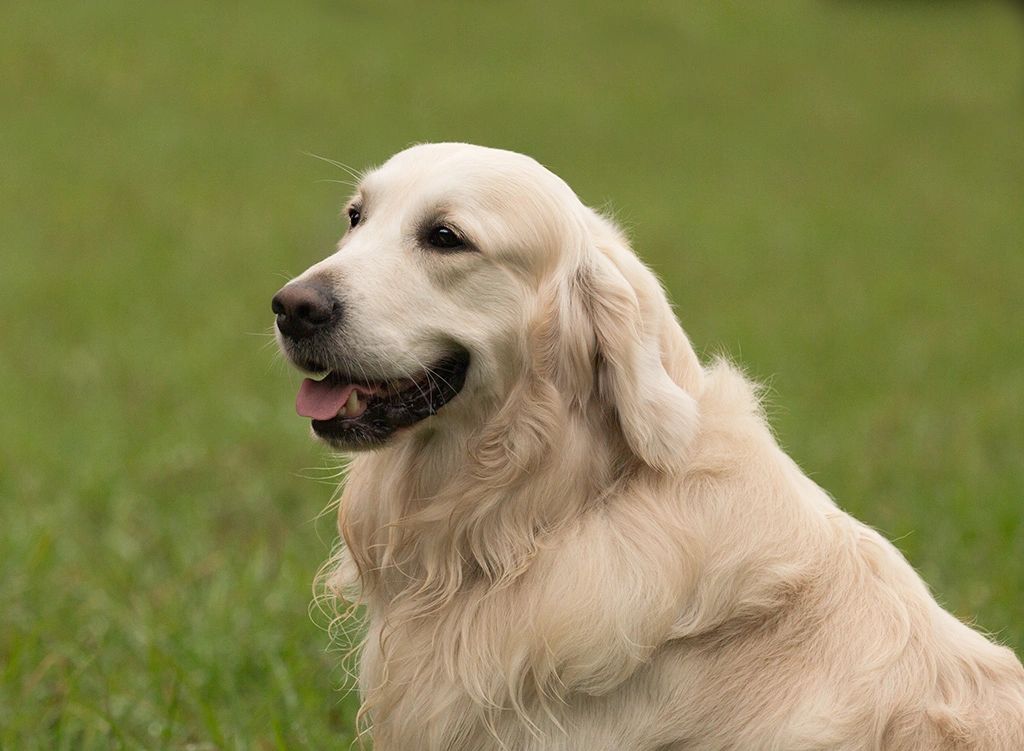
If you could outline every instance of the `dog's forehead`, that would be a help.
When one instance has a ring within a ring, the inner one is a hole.
[[[367,174],[361,182],[360,191],[367,200],[391,201],[418,200],[448,205],[500,209],[514,204],[521,210],[532,205],[575,200],[575,195],[563,181],[532,158],[514,152],[465,144],[420,144],[398,153],[381,166]]]

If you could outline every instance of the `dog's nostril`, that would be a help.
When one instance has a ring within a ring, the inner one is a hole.
[[[295,313],[299,318],[315,324],[321,323],[330,319],[333,306],[322,306],[311,304],[301,304],[297,309]]]
[[[282,333],[292,339],[300,339],[308,337],[335,320],[340,312],[341,304],[322,288],[313,285],[292,283],[281,289],[272,300],[272,312],[277,316],[277,326]]]

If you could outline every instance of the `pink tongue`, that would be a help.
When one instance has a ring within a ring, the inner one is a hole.
[[[297,394],[296,405],[296,410],[299,415],[317,420],[329,420],[335,417],[346,403],[351,392],[356,387],[350,384],[304,379]]]

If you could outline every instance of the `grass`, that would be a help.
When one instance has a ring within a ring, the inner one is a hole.
[[[201,3],[8,3],[0,13],[0,322],[0,748],[345,748],[356,707],[322,626],[308,616],[310,582],[334,540],[333,521],[317,516],[330,500],[333,459],[311,442],[291,406],[297,379],[277,364],[269,343],[269,298],[285,277],[324,255],[342,229],[343,175],[303,151],[366,167],[416,140],[467,140],[529,152],[563,175],[589,203],[615,209],[644,257],[661,273],[691,336],[704,353],[725,350],[773,387],[771,411],[781,442],[841,505],[894,538],[949,608],[1024,649],[1024,339],[1020,334],[1024,281],[1024,42],[1018,9],[1009,3],[964,2],[594,3]]]

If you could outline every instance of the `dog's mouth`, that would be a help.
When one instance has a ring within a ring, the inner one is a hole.
[[[396,432],[435,414],[458,394],[464,385],[469,364],[469,354],[461,350],[443,358],[421,372],[402,378],[385,381],[360,380],[339,371],[331,371],[322,380],[305,379],[301,385],[296,400],[296,411],[302,416],[311,418],[314,432],[329,443],[343,448],[368,448],[382,444]]]

